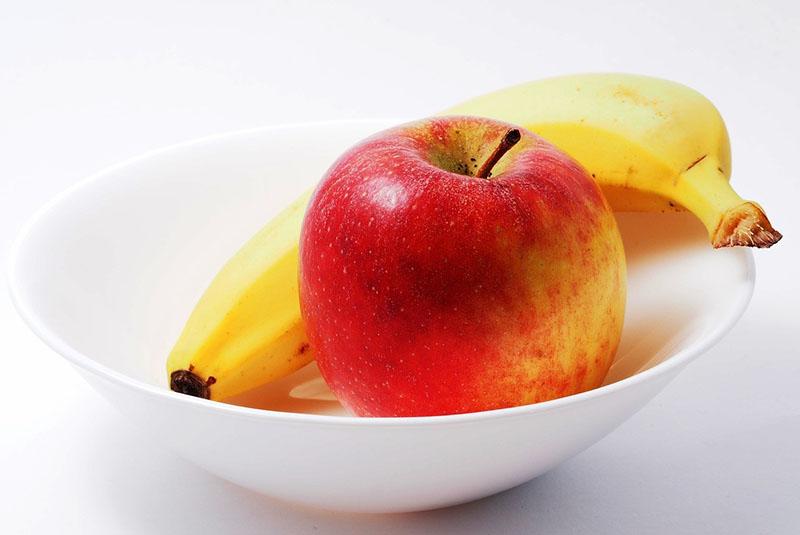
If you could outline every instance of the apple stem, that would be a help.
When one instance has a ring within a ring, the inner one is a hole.
[[[492,169],[508,150],[509,150],[519,142],[521,138],[521,134],[519,129],[509,129],[505,134],[498,145],[492,153],[477,171],[474,177],[487,179],[490,177]]]

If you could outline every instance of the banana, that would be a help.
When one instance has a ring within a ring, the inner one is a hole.
[[[744,246],[768,247],[781,239],[758,204],[743,200],[729,185],[731,167],[728,135],[720,114],[704,96],[682,85],[654,78],[619,74],[586,74],[548,79],[513,87],[470,100],[443,112],[449,115],[478,115],[520,124],[545,138],[578,160],[597,180],[615,211],[664,211],[685,209],[695,214],[707,228],[713,247]],[[167,361],[171,389],[182,393],[222,401],[298,370],[313,359],[300,313],[297,284],[298,246],[301,223],[311,192],[306,192],[244,245],[216,276],[194,309]]]
[[[199,397],[221,401],[289,374],[313,360],[313,354],[307,342],[300,312],[298,296],[298,247],[301,224],[311,192],[307,192],[272,220],[252,238],[225,264],[197,303],[166,362],[171,390]]]
[[[662,79],[626,74],[586,74],[552,78],[520,85],[475,98],[447,110],[446,115],[477,115],[519,124],[543,137],[572,156],[588,170],[600,185],[615,211],[665,211],[686,209],[696,215],[705,226],[714,247],[743,246],[769,247],[781,239],[781,234],[772,227],[762,208],[754,202],[742,199],[730,185],[731,163],[729,139],[725,125],[718,111],[708,99],[688,87]]]

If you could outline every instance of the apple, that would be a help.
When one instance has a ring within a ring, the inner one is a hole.
[[[599,387],[615,355],[621,333],[626,290],[624,249],[614,216],[598,187],[578,163],[542,139],[520,127],[488,119],[469,117],[439,117],[399,126],[370,137],[346,152],[327,172],[311,198],[301,230],[299,281],[301,310],[322,376],[343,406],[360,416],[418,416],[473,412],[540,402]]]

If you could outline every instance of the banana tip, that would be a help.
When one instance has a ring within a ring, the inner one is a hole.
[[[782,234],[773,228],[762,208],[754,202],[746,202],[740,205],[730,209],[724,214],[713,236],[713,246],[716,248],[738,246],[746,246],[762,248],[769,248],[782,238]]]
[[[173,371],[170,375],[170,387],[173,391],[184,394],[205,399],[210,399],[210,387],[217,381],[212,375],[205,381],[190,370],[186,370],[182,369]]]

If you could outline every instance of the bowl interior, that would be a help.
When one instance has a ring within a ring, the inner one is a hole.
[[[209,281],[231,254],[280,209],[307,188],[313,185],[341,152],[360,139],[389,125],[385,122],[366,121],[313,124],[260,129],[215,137],[172,147],[111,168],[55,200],[32,223],[17,247],[10,283],[19,307],[48,343],[138,381],[166,387],[164,361],[186,318]],[[613,383],[655,366],[712,333],[751,290],[750,253],[743,250],[712,250],[702,226],[689,214],[621,214],[617,216],[625,243],[629,278],[628,302],[622,343],[605,383]],[[290,377],[240,397],[236,402],[275,410],[324,414],[344,414],[312,364]]]

